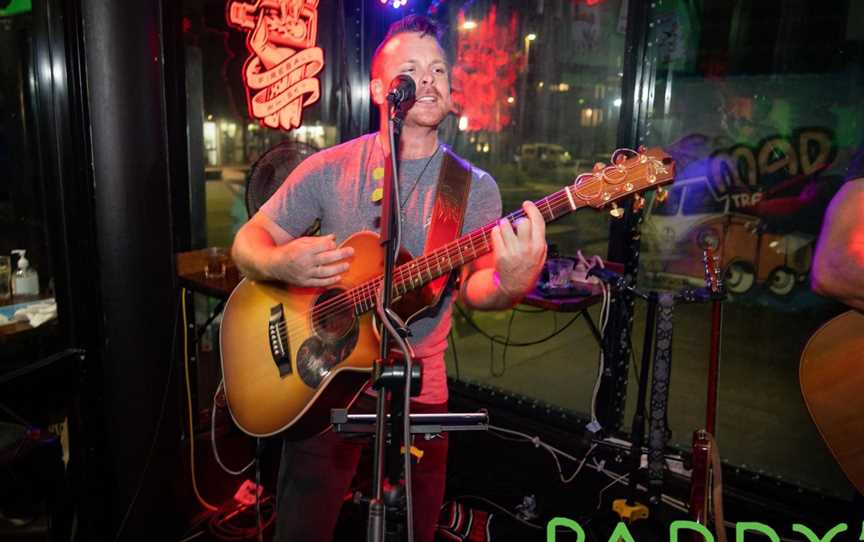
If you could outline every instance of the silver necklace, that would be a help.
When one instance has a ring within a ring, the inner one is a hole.
[[[436,148],[435,152],[431,155],[415,180],[412,186],[399,206],[402,210],[413,192],[419,184],[419,183],[432,161],[438,153],[440,147],[440,143]]]

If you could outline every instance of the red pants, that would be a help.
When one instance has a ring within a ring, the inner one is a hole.
[[[359,469],[363,476],[372,472],[371,453],[363,454],[364,448],[371,449],[371,437],[347,437],[329,430],[321,435],[299,442],[284,442],[280,467],[277,492],[277,514],[275,542],[325,542],[331,540],[345,495],[351,490],[351,483]],[[424,452],[422,459],[414,465],[412,472],[414,524],[414,537],[416,542],[432,542],[444,497],[448,441],[447,434],[428,440],[422,435],[416,435],[414,445]],[[352,413],[368,413],[375,411],[375,399],[363,393],[351,410]],[[447,411],[447,404],[427,405],[412,402],[412,413],[439,413]],[[358,541],[366,539],[364,533],[358,533]]]

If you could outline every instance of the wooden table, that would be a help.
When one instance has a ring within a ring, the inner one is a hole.
[[[202,366],[200,362],[203,354],[199,347],[199,340],[209,326],[221,312],[227,299],[240,280],[239,272],[230,257],[230,250],[224,247],[226,271],[224,277],[216,279],[206,277],[205,270],[209,256],[209,248],[175,254],[177,275],[179,285],[184,288],[189,322],[192,333],[188,360],[192,374],[197,376],[190,381],[190,397],[193,405],[198,405],[199,386],[209,396],[215,389],[218,382],[218,354],[214,360],[212,352],[203,358],[207,362]],[[204,323],[196,322],[196,317],[194,293],[220,300]]]
[[[520,303],[552,311],[566,313],[580,313],[588,324],[601,349],[603,348],[602,335],[596,324],[588,311],[588,308],[602,301],[602,290],[599,284],[591,285],[591,293],[587,295],[578,295],[562,297],[546,297],[538,288],[524,297]],[[607,268],[618,273],[623,273],[624,265],[614,262],[604,262]]]
[[[208,259],[208,249],[203,249],[178,253],[176,255],[177,276],[181,285],[190,290],[223,300],[227,299],[240,280],[239,272],[230,257],[230,250],[225,247],[226,261],[226,272],[223,278],[215,279],[206,277],[205,270]]]

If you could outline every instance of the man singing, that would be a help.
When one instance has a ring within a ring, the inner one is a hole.
[[[336,246],[356,231],[377,230],[381,207],[378,189],[389,157],[387,90],[392,80],[405,73],[416,83],[416,101],[406,114],[399,143],[399,188],[402,217],[402,246],[416,256],[422,254],[435,200],[437,182],[445,151],[438,139],[438,127],[451,111],[450,68],[433,21],[413,14],[393,24],[372,58],[370,94],[380,113],[380,130],[317,153],[296,167],[273,197],[237,232],[232,251],[236,264],[250,279],[273,279],[299,287],[325,287],[336,284],[352,263],[353,249]],[[357,468],[363,443],[346,439],[331,431],[304,441],[284,443],[278,483],[276,540],[288,542],[331,540],[341,505]],[[462,302],[473,309],[494,310],[511,307],[534,286],[546,256],[545,222],[534,204],[522,204],[527,217],[513,227],[504,219],[491,232],[493,251],[462,269],[459,295]],[[411,323],[411,341],[424,372],[420,395],[411,402],[413,412],[446,412],[448,397],[444,358],[451,321],[452,292],[446,291],[436,312]],[[447,437],[418,442],[425,454],[413,471],[414,519],[415,538],[420,542],[432,542],[445,486]],[[501,217],[501,199],[496,183],[488,173],[473,167],[462,232],[463,235]],[[373,398],[362,393],[351,410],[374,411]],[[309,237],[303,234],[317,218],[321,224],[321,236]]]

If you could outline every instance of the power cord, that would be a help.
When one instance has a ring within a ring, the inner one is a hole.
[[[597,378],[594,382],[594,388],[591,394],[591,423],[588,424],[588,430],[594,433],[603,428],[597,418],[597,396],[600,391],[600,385],[603,380],[603,373],[605,370],[605,359],[602,346],[600,352],[599,361],[597,365]],[[600,282],[600,288],[603,295],[603,300],[600,306],[600,337],[606,337],[606,326],[609,322],[610,306],[612,302],[612,288],[607,284]],[[579,263],[584,268],[586,273],[596,266],[602,269],[607,267],[600,256],[595,255],[587,259],[582,254],[581,250],[575,253]]]
[[[588,450],[581,460],[565,452],[542,441],[539,437],[530,435],[517,431],[498,426],[490,425],[488,427],[492,434],[501,437],[493,432],[497,431],[505,434],[521,436],[523,442],[530,442],[536,447],[541,447],[546,450],[552,455],[556,465],[561,482],[565,484],[571,483],[581,471],[585,465],[586,461],[591,454],[597,447],[597,443],[592,443]],[[561,464],[558,458],[559,455],[579,464],[571,476],[565,478]]]
[[[207,529],[214,537],[220,540],[229,541],[247,540],[254,537],[260,539],[264,530],[268,528],[276,521],[276,508],[272,496],[264,496],[257,505],[242,504],[234,502],[234,506],[227,506],[212,514],[208,520]],[[267,517],[262,521],[260,516]]]
[[[493,342],[502,346],[517,347],[524,347],[533,346],[548,341],[564,331],[580,317],[582,313],[578,313],[570,320],[559,329],[540,339],[526,342],[508,342],[501,339],[505,339],[498,335],[494,336],[483,330],[465,311],[458,302],[454,302],[454,306],[468,323],[473,328],[484,337]]]
[[[542,530],[545,527],[527,521],[508,510],[504,507],[487,498],[481,496],[468,494],[470,495],[462,495],[454,498],[453,501],[470,500],[475,500],[483,502],[493,507],[522,524],[534,529]]]
[[[197,484],[197,477],[195,465],[195,434],[193,416],[193,409],[191,397],[191,390],[189,364],[188,317],[187,319],[186,296],[186,290],[184,287],[181,291],[182,314],[183,322],[183,354],[186,394],[188,421],[190,456],[191,481],[194,495],[201,506],[208,511],[214,512],[219,509],[205,500],[200,493]]]
[[[540,339],[524,342],[514,342],[510,340],[510,336],[513,322],[516,312],[520,312],[533,313],[546,311],[521,310],[513,309],[508,320],[507,335],[503,336],[497,334],[493,335],[482,329],[461,306],[458,302],[453,304],[469,325],[484,337],[490,341],[490,374],[494,377],[500,377],[504,375],[506,371],[506,356],[508,347],[524,347],[533,346],[550,340],[564,331],[574,323],[582,314],[578,313],[559,329],[557,326],[557,317],[555,320],[555,331]],[[494,344],[505,346],[502,356],[502,367],[501,371],[496,371],[494,367]]]
[[[237,476],[244,473],[256,463],[256,459],[251,460],[247,465],[238,470],[234,470],[226,466],[222,460],[219,454],[216,442],[215,433],[215,424],[217,405],[217,398],[224,385],[224,379],[220,381],[214,394],[212,407],[211,408],[211,426],[210,433],[211,445],[214,456],[218,464],[226,473]]]
[[[559,477],[563,483],[571,483],[584,467],[597,471],[608,477],[613,481],[599,491],[597,510],[602,506],[602,496],[608,489],[617,484],[628,485],[629,481],[629,474],[620,475],[606,468],[605,462],[594,458],[591,463],[586,463],[589,457],[599,444],[593,442],[581,460],[541,440],[538,436],[534,436],[518,431],[497,426],[489,425],[489,433],[501,439],[512,441],[519,441],[533,444],[548,451],[555,459]],[[558,455],[579,464],[576,470],[570,477],[565,480]],[[661,494],[661,500],[671,507],[686,513],[688,509],[685,503],[666,494]],[[646,487],[640,484],[636,487],[646,492]],[[506,435],[515,435],[520,438],[515,439]]]
[[[207,522],[207,529],[216,539],[230,541],[245,540],[255,536],[262,540],[264,530],[275,521],[276,512],[272,497],[268,496],[261,497],[261,484],[260,457],[262,449],[262,442],[259,438],[256,443],[256,458],[240,470],[232,470],[225,465],[218,453],[215,438],[215,416],[217,396],[224,386],[224,381],[221,381],[214,394],[213,403],[211,410],[211,445],[217,462],[223,470],[233,475],[240,475],[254,465],[256,466],[256,477],[255,502],[251,504],[242,503],[232,500],[226,505],[219,507],[212,505],[201,496],[197,484],[197,473],[195,467],[195,437],[189,368],[188,322],[186,304],[186,289],[181,289],[181,301],[184,332],[184,366],[190,442],[190,466],[193,491],[199,503],[205,510],[204,518]],[[203,530],[182,539],[191,540],[203,534]]]
[[[490,364],[489,368],[490,374],[494,377],[500,377],[505,374],[507,366],[507,350],[510,344],[510,340],[513,322],[515,318],[516,311],[512,309],[508,320],[506,336],[502,337],[496,334],[494,337],[501,337],[504,341],[504,346],[502,356],[502,367],[500,372],[496,372],[494,368],[494,342],[490,342]]]
[[[453,336],[453,328],[452,325],[448,335],[448,339],[450,346],[450,350],[452,353],[456,372],[456,376],[457,380],[461,380],[459,359],[457,350],[456,343]]]

